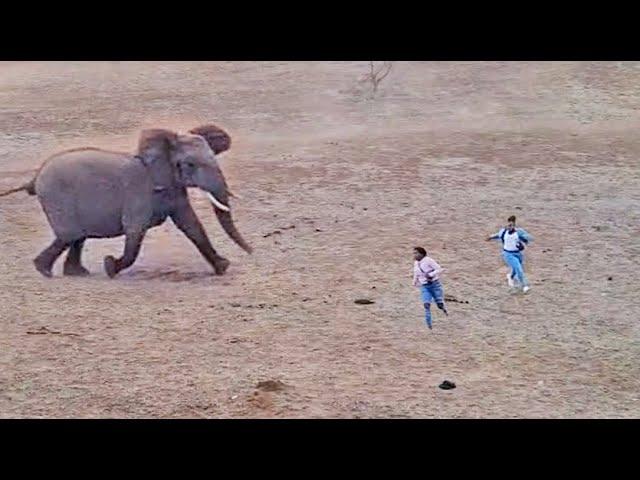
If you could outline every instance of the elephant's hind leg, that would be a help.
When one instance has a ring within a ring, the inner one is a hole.
[[[86,276],[91,273],[81,265],[81,258],[82,250],[84,245],[85,239],[75,240],[70,246],[64,265],[63,270],[64,275],[71,276]]]
[[[130,232],[126,234],[125,247],[123,257],[116,259],[112,256],[108,256],[104,258],[104,267],[107,274],[112,279],[116,274],[132,265],[135,261],[139,253],[145,234],[144,230],[143,232]]]
[[[52,273],[51,271],[54,263],[59,256],[69,247],[70,243],[56,238],[51,245],[41,252],[33,261],[36,269],[45,277],[52,277]]]

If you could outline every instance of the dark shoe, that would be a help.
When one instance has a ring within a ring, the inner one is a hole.
[[[456,387],[455,383],[445,380],[439,386],[439,388],[444,390],[448,390],[456,388]]]

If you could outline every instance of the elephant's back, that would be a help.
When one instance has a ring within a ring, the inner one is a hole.
[[[47,160],[38,174],[35,183],[35,190],[38,196],[46,196],[50,193],[73,191],[77,193],[96,194],[120,190],[122,182],[120,177],[125,165],[129,162],[131,157],[123,153],[113,152],[96,149],[85,148],[62,152],[51,157]]]
[[[107,151],[93,148],[81,148],[58,153],[50,157],[45,162],[38,175],[42,182],[51,180],[60,181],[66,180],[78,182],[90,182],[95,181],[99,178],[116,177],[132,156],[123,153]]]
[[[45,163],[36,178],[35,191],[58,236],[99,235],[116,235],[122,227],[120,221],[124,194],[124,188],[122,176],[126,166],[131,160],[131,156],[126,154],[95,149],[87,148],[62,152],[49,158]]]

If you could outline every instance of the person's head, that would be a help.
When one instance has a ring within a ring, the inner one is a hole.
[[[509,231],[513,231],[516,227],[516,216],[512,215],[507,219],[508,221],[507,227]]]
[[[418,261],[422,260],[427,254],[426,250],[422,247],[414,247],[414,259]]]

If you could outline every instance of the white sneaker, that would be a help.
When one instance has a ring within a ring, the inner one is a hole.
[[[530,287],[528,286],[524,286],[522,291],[524,292],[522,293],[527,293],[530,289]]]
[[[513,288],[514,286],[514,282],[513,278],[512,278],[510,273],[507,274],[507,279],[509,287]]]

